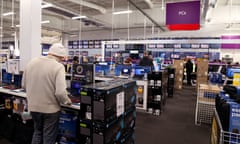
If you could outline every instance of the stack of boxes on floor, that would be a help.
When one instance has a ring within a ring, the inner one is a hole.
[[[164,70],[157,72],[153,72],[150,74],[148,74],[148,92],[147,109],[148,113],[150,113],[154,115],[160,115],[162,111],[162,107],[164,103],[165,104],[167,89],[167,80],[168,76],[167,75],[167,71],[165,70]]]
[[[175,74],[175,68],[169,68],[167,69],[168,73],[168,77],[167,90],[168,97],[173,97],[174,89]]]
[[[184,72],[184,61],[182,60],[174,60],[173,67],[174,67],[176,72],[175,73],[175,88],[178,89],[182,89],[183,78]]]
[[[63,108],[61,112],[59,124],[59,131],[57,139],[57,142],[61,144],[75,144],[79,143],[82,138],[80,137],[79,136],[79,112],[80,111],[69,108]],[[94,82],[94,65],[90,64],[75,64],[77,65],[73,65],[72,72],[71,86],[70,89],[71,97],[70,97],[73,103],[79,103],[80,101],[80,89],[82,85],[84,85],[89,84]]]
[[[134,131],[136,116],[136,110],[135,106],[136,100],[136,82],[129,80],[113,80],[115,81],[102,82],[94,84],[86,85],[81,88],[80,98],[81,102],[80,117],[80,144],[114,144],[112,143],[121,144],[134,144]]]
[[[202,84],[207,84],[208,82],[208,60],[206,59],[199,59],[201,58],[197,59],[197,89],[199,85]]]
[[[222,127],[219,128],[223,128],[221,130],[221,134],[218,134],[222,137],[218,139],[222,140],[221,141],[220,143],[239,144],[240,142],[240,133],[239,135],[240,127],[239,123],[240,119],[240,106],[239,102],[240,91],[240,87],[229,85],[225,85],[220,93],[216,98],[216,110],[219,117],[220,121]]]

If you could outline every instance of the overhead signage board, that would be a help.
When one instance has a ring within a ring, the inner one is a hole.
[[[200,1],[189,1],[187,2],[168,3],[166,5],[166,23],[167,27],[171,30],[196,30],[200,29]]]
[[[240,35],[222,35],[221,38],[223,40],[239,40],[239,43],[222,43],[221,46],[222,49],[240,49]]]

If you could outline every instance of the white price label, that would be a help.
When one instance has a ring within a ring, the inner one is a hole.
[[[117,103],[116,101],[117,106],[116,104],[117,108],[116,106],[117,112],[117,117],[124,113],[124,92],[121,92],[116,95],[117,99],[116,97]]]

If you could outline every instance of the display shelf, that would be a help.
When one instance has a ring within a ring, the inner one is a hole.
[[[211,124],[214,113],[215,103],[215,99],[216,95],[220,93],[220,89],[219,87],[215,85],[199,84],[198,86],[197,99],[195,115],[195,123],[196,125],[200,125],[201,123],[210,124]]]

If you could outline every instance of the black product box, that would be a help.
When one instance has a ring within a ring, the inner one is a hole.
[[[132,108],[125,112],[124,117],[124,133],[129,133],[129,131],[133,131],[135,127],[136,119],[136,109],[137,108],[133,107]]]
[[[93,89],[85,87],[81,87],[80,98],[81,103],[80,114],[80,119],[85,120],[92,120],[93,106]]]
[[[136,90],[137,91],[136,83],[137,82],[134,81],[130,82],[124,85],[125,101],[125,110],[128,110],[132,108],[133,107],[135,107],[136,101],[136,92],[137,94]]]
[[[111,121],[119,116],[123,114],[126,109],[126,107],[128,108],[132,106],[135,106],[135,99],[136,95],[134,89],[130,90],[130,88],[134,88],[136,86],[136,82],[135,81],[127,80],[113,80],[115,81],[102,82],[83,86],[81,90],[81,109],[82,107],[82,103],[87,104],[89,108],[91,105],[92,113],[92,120],[102,122],[107,122]],[[87,102],[82,101],[83,97],[84,96],[82,96],[85,91],[88,91],[87,95],[88,97],[86,101]],[[90,92],[92,96],[90,96],[89,92]]]
[[[121,137],[124,133],[124,116],[121,116],[108,123],[94,122],[93,127],[93,144],[111,144],[115,143],[120,140]]]
[[[92,121],[86,120],[81,120],[80,118],[80,127],[79,134],[80,132],[79,140],[80,144],[92,144],[92,135],[93,133],[92,129],[93,131]]]
[[[71,111],[63,110],[65,111],[61,111],[59,122],[59,130],[57,140],[59,144],[66,144],[64,143],[71,144],[76,144],[78,141],[78,131],[77,127],[78,123],[78,112],[76,111]]]
[[[122,136],[118,142],[115,143],[118,144],[134,144],[135,143],[135,139],[134,130],[131,131],[128,131],[130,132],[126,133]]]
[[[95,65],[93,64],[75,64],[73,65],[72,80],[75,81],[80,81],[83,85],[93,83],[94,81],[95,69]]]

